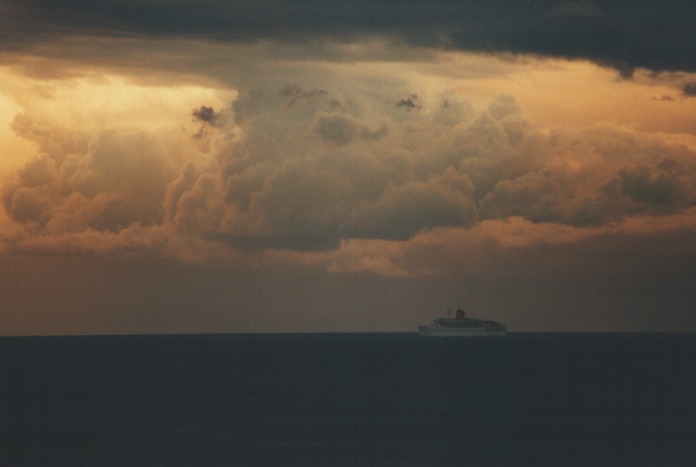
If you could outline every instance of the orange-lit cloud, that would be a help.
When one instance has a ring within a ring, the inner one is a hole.
[[[367,68],[356,67],[357,87],[348,85],[351,80],[329,80],[311,88],[292,83],[259,87],[240,93],[193,87],[146,87],[108,76],[93,82],[72,79],[52,83],[45,97],[25,101],[26,109],[11,121],[15,133],[36,146],[37,152],[7,180],[2,191],[6,220],[5,249],[19,251],[141,249],[192,259],[227,257],[264,265],[269,251],[297,251],[299,263],[302,252],[335,250],[341,254],[314,254],[314,264],[332,270],[365,270],[389,276],[432,274],[439,270],[435,265],[421,266],[370,254],[345,255],[352,250],[370,250],[371,238],[397,256],[408,249],[408,240],[442,228],[459,228],[469,239],[486,238],[500,245],[529,243],[531,238],[584,238],[587,232],[637,216],[672,216],[689,208],[695,199],[696,173],[693,149],[662,137],[626,128],[566,121],[549,129],[545,120],[538,124],[527,118],[517,98],[510,95],[486,96],[489,88],[476,77],[466,85],[480,89],[470,100],[461,86],[437,88],[456,81],[446,75],[438,78],[413,72],[386,90],[380,82],[371,85]],[[595,86],[633,86],[601,78]],[[499,236],[516,224],[525,234]],[[520,87],[519,95],[526,99],[527,88]],[[227,93],[233,105],[220,100]]]

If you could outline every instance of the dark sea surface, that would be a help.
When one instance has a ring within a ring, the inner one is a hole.
[[[217,335],[0,338],[0,465],[130,466],[135,465],[308,465],[352,466],[549,465],[696,465],[696,334],[512,334],[504,338],[425,338],[412,334],[298,334],[290,335]]]

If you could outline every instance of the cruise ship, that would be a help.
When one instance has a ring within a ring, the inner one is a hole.
[[[430,337],[444,337],[448,336],[457,337],[472,337],[505,336],[507,333],[507,327],[495,321],[482,320],[474,318],[468,318],[463,310],[457,309],[455,318],[436,318],[431,325],[425,326],[419,326],[420,335]]]

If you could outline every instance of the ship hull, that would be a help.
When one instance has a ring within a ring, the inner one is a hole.
[[[502,329],[491,329],[483,327],[479,328],[452,328],[430,325],[432,326],[419,326],[419,332],[420,336],[431,337],[497,337],[506,336],[507,332]]]

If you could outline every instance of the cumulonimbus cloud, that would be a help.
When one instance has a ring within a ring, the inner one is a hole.
[[[633,215],[662,215],[690,207],[696,195],[696,165],[689,149],[667,145],[654,138],[608,128],[556,131],[550,134],[540,132],[525,120],[513,98],[502,95],[473,119],[464,104],[457,124],[442,125],[439,112],[450,109],[435,101],[418,114],[390,117],[390,103],[384,102],[337,112],[329,110],[336,103],[328,93],[319,99],[309,98],[286,105],[289,95],[256,92],[242,97],[234,110],[243,136],[222,148],[210,166],[199,166],[200,175],[189,172],[178,180],[170,192],[168,218],[184,229],[238,246],[303,248],[310,249],[336,248],[340,240],[349,238],[406,239],[429,228],[474,225],[480,220],[517,216],[539,223],[554,223],[581,227],[602,225]],[[362,138],[359,130],[381,125],[389,130],[379,139]],[[247,108],[255,109],[251,115],[244,113]]]
[[[242,92],[228,108],[215,109],[203,103],[191,112],[207,127],[205,134],[180,134],[174,139],[128,128],[100,130],[96,135],[45,123],[39,118],[20,114],[15,120],[16,131],[39,146],[39,154],[20,169],[2,188],[3,210],[17,228],[4,240],[18,248],[79,248],[81,240],[100,250],[119,247],[173,249],[182,257],[187,245],[206,244],[252,254],[263,250],[322,251],[337,250],[345,240],[405,241],[425,232],[445,228],[469,229],[483,222],[517,218],[537,224],[585,228],[605,226],[632,216],[663,216],[689,210],[696,198],[696,158],[692,150],[635,132],[604,127],[542,131],[526,120],[514,98],[503,94],[479,109],[462,95],[449,89],[423,98],[417,89],[395,89],[402,95],[417,95],[421,109],[414,113],[396,106],[394,98],[369,99],[345,89],[318,88],[292,83]],[[182,138],[206,139],[204,151],[199,144],[181,145]],[[197,155],[185,154],[199,148]]]

